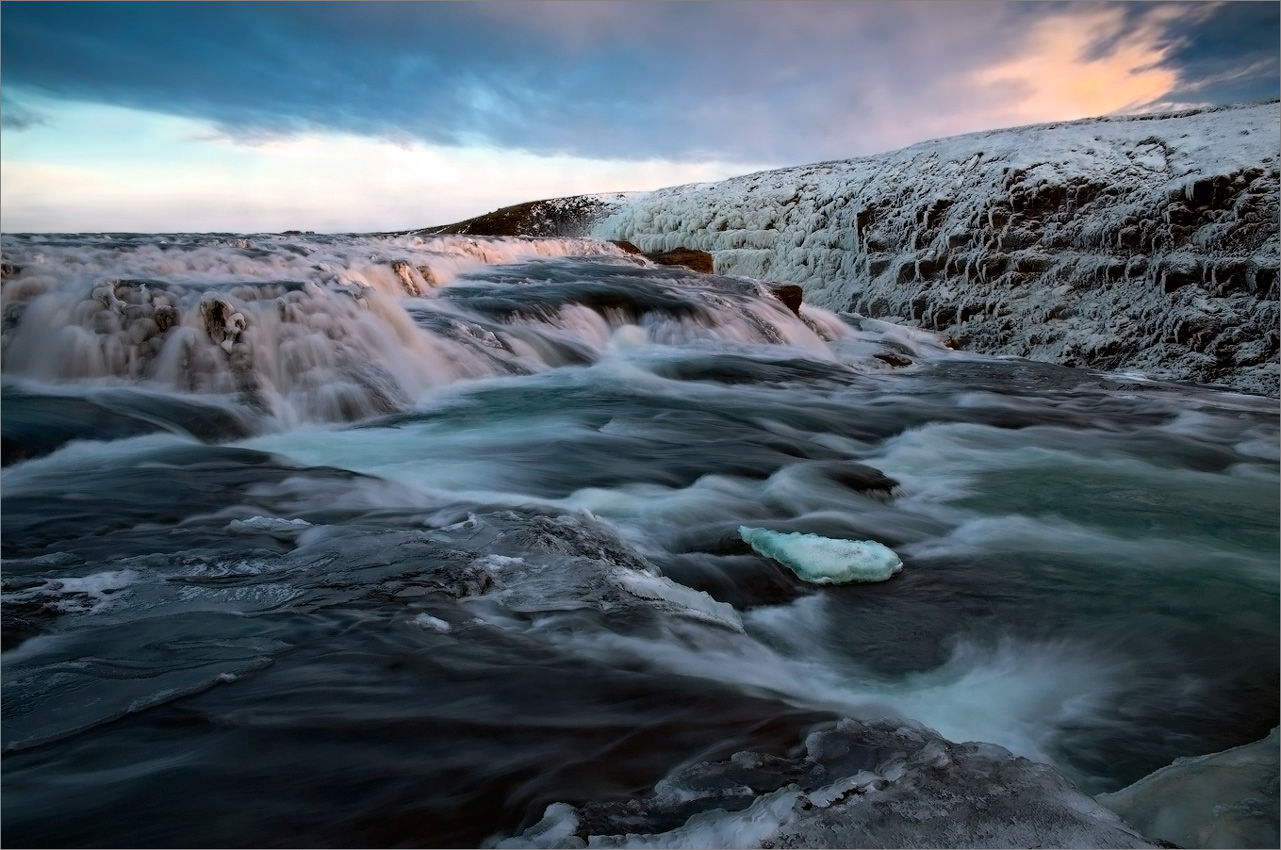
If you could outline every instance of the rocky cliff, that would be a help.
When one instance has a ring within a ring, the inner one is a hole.
[[[630,241],[647,253],[685,247],[711,252],[717,272],[799,284],[812,304],[944,331],[972,350],[1109,370],[1137,370],[1153,377],[1220,384],[1251,393],[1278,395],[1278,159],[1281,152],[1281,113],[1274,102],[1158,115],[1106,118],[981,133],[928,142],[883,155],[764,172],[716,183],[675,187],[632,197],[592,230],[598,237]]]

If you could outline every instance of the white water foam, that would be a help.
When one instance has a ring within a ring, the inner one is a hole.
[[[1066,729],[1118,723],[1113,709],[1137,671],[1100,648],[1067,641],[1004,640],[992,646],[959,642],[947,662],[928,671],[887,678],[862,669],[852,659],[835,654],[826,633],[833,629],[857,628],[857,624],[839,624],[829,619],[824,596],[814,595],[785,606],[766,606],[743,614],[746,635],[670,620],[661,636],[606,633],[547,632],[548,639],[585,657],[607,664],[643,665],[668,672],[733,685],[751,694],[780,699],[799,707],[835,712],[866,720],[910,718],[932,728],[951,741],[990,741],[1029,759],[1055,764],[1054,742]]]

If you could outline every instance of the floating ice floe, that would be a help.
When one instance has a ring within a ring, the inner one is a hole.
[[[792,570],[802,580],[817,584],[838,584],[852,582],[877,582],[886,580],[903,568],[901,560],[891,549],[875,541],[844,540],[828,538],[813,534],[780,532],[740,525],[739,534],[757,553],[775,560]]]

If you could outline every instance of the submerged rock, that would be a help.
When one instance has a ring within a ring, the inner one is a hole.
[[[576,807],[561,803],[550,805],[542,821],[498,847],[1087,847],[1139,848],[1157,846],[1047,765],[1015,757],[999,746],[978,743],[954,744],[921,727],[884,722],[862,723],[847,719],[807,736],[804,756],[784,758],[743,751],[724,761],[698,763],[678,770],[658,783],[651,798],[615,803],[591,803]]]

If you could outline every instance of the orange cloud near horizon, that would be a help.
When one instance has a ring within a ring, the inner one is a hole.
[[[1119,9],[1095,9],[1052,16],[1040,21],[1031,32],[1026,49],[1012,59],[974,73],[969,81],[975,86],[1004,89],[1006,96],[990,117],[1007,126],[1091,117],[1121,112],[1138,112],[1152,107],[1180,85],[1178,72],[1162,65],[1174,45],[1162,37],[1162,25],[1176,18],[1204,14],[1204,8],[1174,8],[1155,9],[1135,26]],[[1090,55],[1093,46],[1110,42],[1113,46],[1103,55]]]

